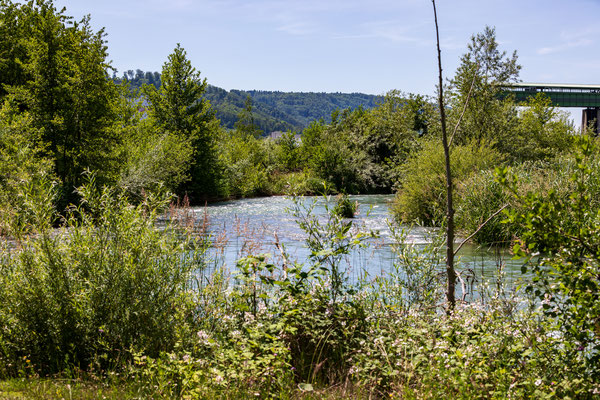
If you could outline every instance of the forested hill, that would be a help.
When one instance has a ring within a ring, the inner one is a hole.
[[[330,119],[331,113],[337,109],[355,109],[361,106],[366,109],[373,108],[383,97],[359,93],[331,93],[262,91],[256,90],[247,91],[237,90],[228,91],[212,85],[208,85],[205,96],[210,102],[223,126],[233,128],[240,115],[245,111],[248,95],[252,101],[252,117],[257,128],[267,134],[274,131],[301,131],[312,121],[323,118],[327,123]],[[121,82],[126,78],[133,89],[140,88],[142,84],[147,83],[160,87],[160,74],[156,72],[152,73],[139,70],[135,71],[126,71],[123,78],[112,77],[117,82]]]
[[[232,129],[245,109],[247,99],[250,93],[245,91],[235,90],[227,91],[221,88],[215,86],[209,85],[205,92],[205,96],[210,102],[212,107],[216,112],[217,117],[223,126]],[[303,129],[305,125],[290,113],[267,104],[256,100],[252,98],[252,117],[257,128],[267,134],[274,131],[286,131],[290,130],[297,131]]]
[[[213,86],[209,86],[206,92],[206,97],[211,103],[223,125],[232,129],[240,114],[244,109],[248,95],[252,100],[252,111],[254,122],[260,130],[266,133],[274,131],[281,131],[292,130],[299,131],[305,128],[312,121],[321,119],[330,120],[331,114],[336,108],[341,110],[349,108],[354,109],[360,106],[364,108],[373,108],[382,98],[378,96],[356,93],[315,93],[264,91],[253,90],[249,91],[233,90],[229,91]]]

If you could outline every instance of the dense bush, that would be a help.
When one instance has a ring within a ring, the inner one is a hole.
[[[526,227],[521,235],[522,242],[515,245],[514,250],[517,255],[524,256],[529,252],[541,253],[541,257],[531,260],[529,268],[536,274],[528,288],[542,303],[544,312],[555,328],[565,340],[563,351],[570,357],[582,360],[586,367],[588,375],[596,378],[600,377],[600,218],[596,195],[599,180],[597,170],[599,151],[594,139],[584,136],[578,140],[578,150],[574,158],[574,166],[571,176],[574,186],[566,195],[553,189],[545,193],[530,193],[523,195],[517,191],[518,178],[508,175],[507,169],[499,172],[501,181],[514,193],[526,212],[512,211],[508,213],[509,219]]]
[[[430,104],[419,96],[404,95],[396,91],[390,91],[379,106],[371,110],[358,109],[353,111],[347,110],[332,113],[332,123],[326,124],[322,121],[313,123],[302,133],[302,144],[299,149],[304,165],[312,174],[333,184],[335,190],[348,193],[389,193],[397,182],[398,176],[398,166],[402,164],[410,152],[416,148],[418,139],[427,129],[427,122],[432,113]]]
[[[445,202],[446,186],[443,148],[435,141],[425,141],[421,150],[410,156],[403,168],[401,186],[398,192],[393,208],[394,217],[399,221],[408,222],[418,221],[427,225],[442,221],[445,213]],[[492,169],[501,163],[503,158],[489,143],[475,141],[468,144],[454,147],[451,156],[451,163],[454,182],[459,182],[480,171]]]
[[[531,97],[519,115],[519,125],[511,132],[512,136],[503,145],[504,151],[512,162],[537,161],[535,160],[551,161],[562,154],[570,151],[573,146],[577,131],[565,113],[560,111],[552,105],[550,98],[544,94],[540,93],[535,96]]]
[[[44,196],[44,183],[53,178],[51,161],[42,157],[43,148],[39,147],[40,131],[31,125],[32,117],[28,114],[17,115],[8,103],[0,111],[0,216],[0,235],[8,235],[18,239],[33,230],[35,222],[33,216],[36,205],[34,199]]]
[[[185,330],[185,321],[193,316],[188,290],[192,287],[192,273],[203,270],[203,241],[194,239],[174,224],[161,228],[157,226],[158,211],[169,202],[169,197],[148,197],[136,207],[130,206],[124,196],[113,189],[98,189],[92,181],[78,189],[82,205],[70,209],[59,230],[51,229],[54,218],[51,194],[42,198],[35,208],[38,235],[29,237],[18,243],[18,247],[2,254],[3,263],[0,272],[0,341],[2,373],[13,373],[28,362],[37,371],[43,373],[62,371],[66,368],[115,368],[130,359],[137,350],[152,356],[173,348],[179,333]]]
[[[270,183],[270,193],[274,194],[295,195],[315,195],[327,193],[331,190],[331,185],[322,179],[314,176],[309,172],[290,172],[288,173],[274,173],[271,177],[272,181]]]
[[[192,161],[194,149],[190,140],[172,133],[159,131],[146,121],[140,121],[130,126],[125,138],[122,153],[124,162],[121,168],[121,174],[116,184],[138,198],[142,198],[144,191],[156,192],[160,187],[175,193],[189,178],[189,165]]]
[[[270,174],[274,171],[273,164],[270,160],[271,152],[267,142],[242,132],[233,131],[229,132],[224,132],[220,140],[219,153],[220,162],[224,168],[223,174],[225,191],[226,196],[231,197],[245,197],[269,194],[267,191]]]

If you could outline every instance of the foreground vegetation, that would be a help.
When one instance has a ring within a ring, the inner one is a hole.
[[[426,248],[407,245],[403,230],[395,229],[397,260],[388,275],[348,281],[345,256],[354,248],[370,246],[373,233],[362,231],[351,218],[357,207],[341,194],[320,218],[299,200],[292,212],[304,232],[311,257],[294,261],[279,243],[280,255],[249,253],[228,269],[216,269],[208,251],[217,242],[184,204],[218,198],[286,193],[314,193],[326,186],[343,193],[397,192],[396,221],[419,221],[431,225],[444,223],[444,155],[439,146],[438,108],[428,98],[391,91],[377,108],[333,112],[331,122],[313,121],[298,141],[291,131],[276,141],[262,139],[254,120],[252,101],[247,101],[234,130],[223,130],[204,95],[207,85],[178,45],[164,65],[159,84],[143,86],[135,93],[110,79],[103,32],[92,32],[87,18],[76,23],[46,0],[23,3],[0,1],[0,261],[0,393],[2,397],[169,398],[592,398],[600,394],[600,236],[598,146],[596,138],[575,135],[572,127],[543,96],[531,99],[526,109],[518,110],[512,99],[499,96],[502,85],[518,79],[517,59],[498,50],[493,28],[475,35],[448,90],[451,162],[457,194],[457,220],[462,230],[482,242],[511,242],[514,254],[524,260],[523,270],[535,278],[515,288],[504,288],[502,263],[493,282],[480,282],[476,296],[459,290],[455,307],[442,301],[440,246],[444,238],[434,238]],[[469,272],[456,265],[459,287]]]
[[[156,225],[168,198],[148,198],[136,207],[129,206],[122,195],[91,180],[79,189],[83,206],[73,209],[60,230],[52,229],[52,216],[42,211],[51,209],[52,185],[31,204],[36,235],[24,236],[4,250],[0,277],[1,375],[9,379],[2,384],[3,392],[50,398],[61,393],[78,393],[82,396],[117,398],[348,398],[365,397],[432,398],[524,398],[593,398],[600,390],[598,363],[598,257],[597,246],[598,218],[588,212],[590,206],[579,197],[546,199],[522,198],[532,209],[549,208],[572,221],[572,241],[562,241],[564,225],[555,225],[556,215],[512,216],[532,226],[520,250],[545,250],[548,256],[529,264],[538,277],[524,289],[504,288],[500,263],[496,282],[481,283],[478,296],[466,296],[451,314],[445,314],[441,290],[439,240],[423,248],[403,244],[402,232],[398,232],[397,261],[388,275],[347,281],[344,255],[357,246],[367,246],[370,235],[334,213],[335,204],[330,202],[327,220],[312,215],[310,206],[298,201],[293,213],[306,234],[312,257],[302,266],[285,254],[280,263],[270,254],[249,254],[238,262],[237,271],[210,270],[206,250],[212,239],[181,209],[171,209],[166,229]],[[596,151],[592,144],[579,154],[583,158]],[[503,172],[500,179],[510,188],[510,173]],[[589,171],[582,169],[576,182],[584,182]]]

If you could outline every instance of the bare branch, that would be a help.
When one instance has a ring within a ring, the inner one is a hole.
[[[485,221],[470,235],[460,243],[460,244],[456,249],[454,253],[454,255],[456,255],[465,243],[469,241],[472,238],[490,221],[501,212],[509,205],[505,204],[499,209],[495,212]]]
[[[460,272],[459,271],[455,271],[456,275],[461,284],[462,293],[463,293],[461,300],[462,301],[464,302],[467,294],[466,286],[465,282],[462,277]]]
[[[456,134],[464,116],[466,112],[467,108],[468,105],[471,98],[475,82],[475,80],[477,75],[473,73],[473,76],[468,94],[464,104],[463,109],[459,118],[455,126],[449,142],[449,146],[452,146],[453,140]],[[478,64],[477,67],[478,69]]]
[[[287,279],[287,274],[289,262],[285,251],[282,245],[279,240],[278,236],[276,232],[274,232],[274,236],[275,240],[274,244],[279,251],[282,257],[283,261],[284,280]]]

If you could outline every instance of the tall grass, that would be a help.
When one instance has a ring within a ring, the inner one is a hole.
[[[472,175],[457,185],[457,206],[456,215],[457,225],[464,235],[468,235],[476,231],[486,220],[487,222],[473,238],[476,243],[502,245],[506,246],[514,239],[518,237],[527,227],[506,221],[506,213],[501,213],[487,221],[494,213],[504,206],[517,212],[524,213],[529,212],[522,207],[511,192],[504,186],[498,182],[495,172],[490,170],[483,170]],[[572,177],[575,165],[575,159],[573,155],[564,155],[552,161],[527,162],[511,167],[511,173],[518,182],[517,191],[519,196],[525,196],[534,194],[544,196],[552,190],[559,196],[566,198],[576,189]],[[597,204],[600,198],[600,175],[599,171],[600,161],[597,157],[589,160],[592,172],[587,178],[586,189],[592,203]]]

